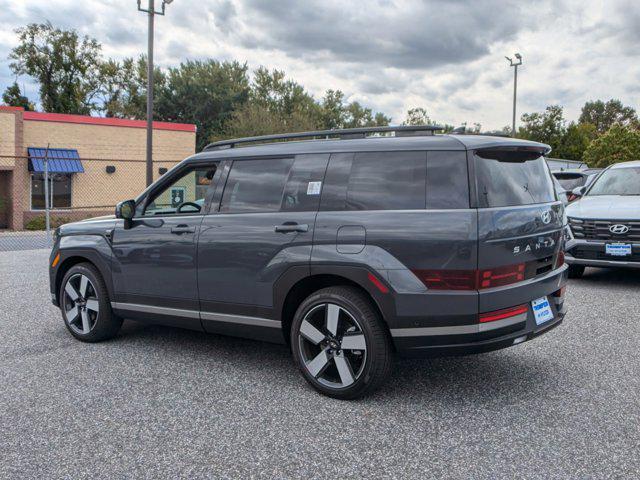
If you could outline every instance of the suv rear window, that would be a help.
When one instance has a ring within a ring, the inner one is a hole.
[[[568,191],[574,190],[572,189],[583,186],[586,182],[587,177],[580,175],[565,175],[557,174],[556,177],[561,186]]]
[[[478,203],[480,208],[524,205],[551,202],[556,200],[556,196],[548,167],[544,159],[539,153],[526,151],[498,150],[479,150],[474,152],[476,177],[478,194]]]

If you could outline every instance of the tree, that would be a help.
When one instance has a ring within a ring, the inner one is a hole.
[[[333,129],[342,128],[345,122],[345,115],[344,94],[339,90],[330,90],[332,89],[326,91],[321,103],[321,128],[326,129]]]
[[[585,151],[589,145],[597,136],[597,131],[594,125],[587,123],[581,123],[571,122],[567,128],[562,138],[557,151],[553,153],[554,156],[565,159],[578,160],[582,160]]]
[[[142,55],[136,61],[132,58],[125,58],[120,62],[110,59],[100,64],[101,86],[99,93],[101,105],[98,110],[107,117],[139,119],[146,119],[147,66],[146,57]],[[154,67],[154,90],[156,97],[163,89],[166,82],[166,74],[159,67]],[[157,100],[154,104],[154,118],[159,119]]]
[[[344,95],[342,91],[327,90],[320,105],[321,111],[321,128],[328,129],[365,127],[384,126],[388,125],[392,120],[381,112],[373,113],[372,109],[363,107],[360,103],[356,101],[349,103],[344,103]]]
[[[616,99],[611,99],[605,103],[601,100],[591,101],[586,102],[582,109],[579,119],[579,123],[589,123],[595,126],[597,132],[601,134],[609,130],[613,124],[630,125],[638,123],[638,118],[635,110],[631,107],[624,106],[620,100]]]
[[[435,122],[431,120],[428,114],[426,109],[422,107],[408,109],[406,117],[402,124],[407,126],[430,125],[435,125]]]
[[[372,127],[389,125],[391,118],[387,117],[382,113],[378,111],[374,116],[371,108],[362,107],[359,102],[355,101],[349,104],[348,104],[345,110],[346,115],[343,121],[343,128]]]
[[[561,143],[566,131],[565,121],[563,117],[563,108],[558,105],[547,106],[544,112],[526,113],[522,115],[521,119],[524,124],[519,128],[517,137],[525,139],[545,143],[551,146],[554,151],[559,151]]]
[[[2,96],[2,100],[6,105],[18,107],[23,107],[27,111],[31,111],[35,110],[35,106],[27,97],[23,95],[17,82],[14,82],[13,85],[8,86]]]
[[[75,30],[62,30],[54,27],[48,22],[44,24],[31,24],[16,30],[19,43],[12,51],[9,57],[12,61],[10,67],[15,75],[29,75],[39,83],[40,100],[44,110],[48,112],[88,114],[96,108],[95,98],[101,86],[100,66],[101,58],[101,46],[96,40],[86,36],[80,38]]]
[[[616,123],[611,126],[608,131],[591,142],[584,153],[583,159],[589,166],[602,168],[614,163],[636,160],[640,160],[640,131]]]
[[[221,135],[214,135],[214,139],[261,135],[317,129],[321,121],[321,107],[303,87],[294,81],[286,79],[284,72],[276,70],[270,71],[263,67],[259,67],[254,73],[254,79],[247,87],[247,97],[242,105],[230,113],[222,129]]]
[[[178,67],[168,69],[165,82],[159,87],[156,99],[156,108],[158,119],[166,121],[193,123],[197,125],[196,145],[198,150],[204,147],[212,137],[220,136],[227,121],[231,119],[232,113],[246,103],[249,95],[249,82],[247,74],[247,66],[238,62],[220,62],[213,59],[203,61],[186,61]]]

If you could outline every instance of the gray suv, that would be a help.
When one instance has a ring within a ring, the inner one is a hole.
[[[95,342],[115,336],[124,318],[288,344],[304,378],[320,392],[338,398],[357,398],[381,385],[390,372],[393,355],[426,356],[477,353],[508,347],[530,340],[560,324],[565,314],[563,303],[567,272],[563,251],[564,206],[557,199],[544,156],[550,148],[540,143],[477,135],[435,135],[436,127],[382,127],[255,137],[215,143],[177,165],[135,199],[119,203],[114,216],[63,225],[57,232],[50,265],[51,301],[60,307],[66,327],[80,341]]]
[[[640,268],[640,161],[615,164],[605,169],[590,186],[577,188],[572,192],[582,198],[566,208],[570,229],[567,245],[567,254],[566,259],[569,266],[569,276],[573,278],[583,276],[585,266]]]

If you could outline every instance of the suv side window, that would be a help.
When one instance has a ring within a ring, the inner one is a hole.
[[[466,151],[428,151],[427,156],[427,209],[469,209],[469,184]]]
[[[170,215],[192,215],[200,213],[204,206],[207,193],[211,187],[214,176],[217,170],[218,164],[207,165],[209,166],[194,167],[189,169],[184,172],[159,191],[155,192],[146,205],[142,216]]]
[[[327,175],[322,204],[323,210],[388,210],[425,209],[426,169],[426,152],[372,152],[370,153],[342,154],[332,155]]]
[[[241,160],[233,162],[223,193],[220,211],[224,213],[243,213],[280,211],[285,185],[294,162],[294,158],[281,158],[279,159]]]

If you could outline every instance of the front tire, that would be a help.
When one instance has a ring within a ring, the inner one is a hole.
[[[583,275],[585,270],[585,266],[583,265],[569,265],[568,273],[568,277],[574,279],[581,278]]]
[[[390,375],[392,363],[392,349],[388,333],[377,311],[369,298],[356,288],[350,287],[329,287],[314,293],[301,303],[295,315],[291,329],[291,344],[295,362],[306,380],[318,391],[328,396],[341,399],[355,399],[371,393],[381,386]]]
[[[109,296],[105,283],[100,273],[91,263],[80,263],[70,268],[62,279],[59,295],[61,313],[66,326],[72,335],[79,340],[86,342],[97,342],[112,338],[119,332],[123,320],[112,312]]]

